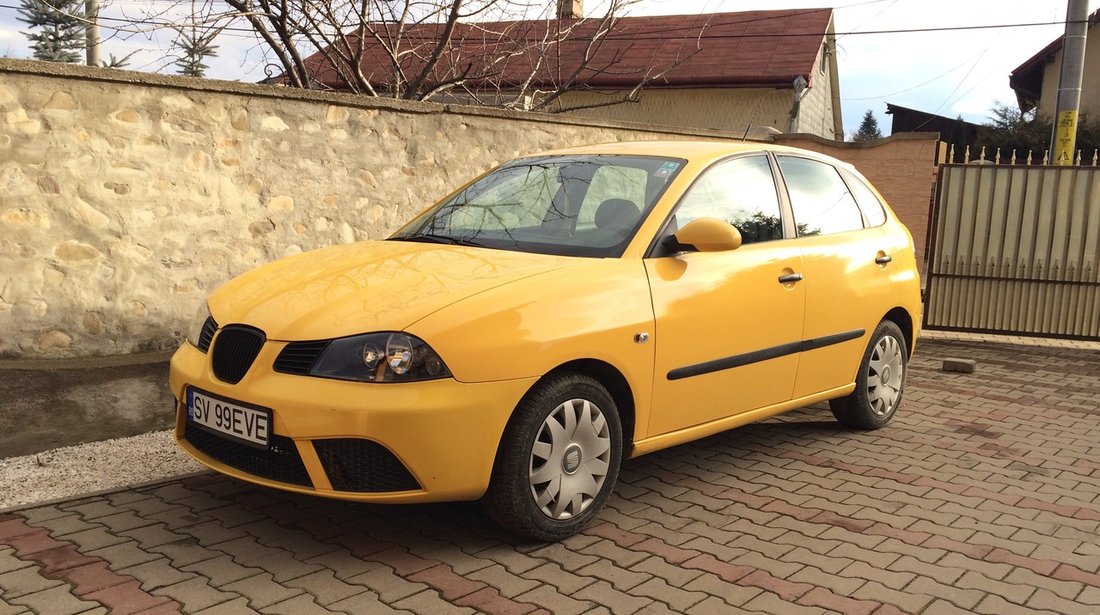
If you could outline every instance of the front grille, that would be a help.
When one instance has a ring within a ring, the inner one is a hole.
[[[213,337],[218,327],[217,323],[212,317],[208,316],[201,329],[198,341],[198,349],[204,353],[208,351]]]
[[[233,325],[223,328],[214,340],[212,356],[212,366],[215,376],[222,381],[232,384],[238,383],[246,374],[265,343],[266,337],[264,333],[258,329],[242,325]]]
[[[385,447],[371,440],[346,438],[317,440],[313,443],[319,458],[334,489],[338,491],[361,492],[373,493],[418,490],[421,486],[404,465]]]
[[[252,447],[217,435],[187,422],[185,426],[184,438],[200,452],[224,464],[249,474],[285,483],[311,487],[312,483],[295,445],[291,439],[273,434],[269,435],[270,448],[266,450]]]
[[[299,342],[291,342],[282,350],[274,363],[274,371],[283,373],[299,375],[308,375],[314,364],[329,344],[331,340],[320,340],[322,341]]]

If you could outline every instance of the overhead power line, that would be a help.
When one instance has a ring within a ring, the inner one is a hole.
[[[705,31],[719,26],[703,24],[650,31],[624,32],[609,31],[603,34],[602,39],[624,39],[633,41],[650,40],[671,40],[675,38],[674,33],[680,33],[685,38],[709,40],[824,37],[827,32],[788,33],[712,33]],[[910,34],[1003,29],[1054,26],[1062,26],[1075,21],[1045,21],[1033,22],[916,28],[839,32],[835,33],[836,37],[897,34]],[[144,20],[101,16],[99,21],[125,24],[130,26],[157,27],[166,28],[176,24],[168,21]],[[223,31],[253,34],[255,31],[251,28],[226,26]],[[725,25],[739,25],[778,17],[769,16],[756,20],[747,20]],[[16,6],[0,4],[0,9],[19,10]],[[586,37],[578,36],[570,39],[576,41],[588,41]],[[811,12],[828,9],[814,9],[805,12]]]

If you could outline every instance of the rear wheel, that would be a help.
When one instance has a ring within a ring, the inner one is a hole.
[[[555,541],[579,532],[596,516],[606,503],[617,478],[622,452],[621,426],[616,406],[604,387],[597,381],[579,374],[563,374],[539,383],[520,403],[502,439],[489,489],[483,501],[488,513],[497,523],[518,534],[539,540]]]
[[[887,424],[893,417],[902,400],[907,367],[908,352],[904,336],[898,326],[890,321],[882,321],[877,327],[863,356],[856,382],[856,389],[846,397],[830,400],[830,407],[836,419],[844,426],[861,429],[878,429]]]

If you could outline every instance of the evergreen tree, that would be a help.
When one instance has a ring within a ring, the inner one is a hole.
[[[177,36],[172,45],[179,49],[181,53],[174,64],[179,69],[178,74],[194,77],[204,77],[206,70],[210,67],[203,61],[207,58],[217,56],[217,46],[212,43],[221,29],[209,29],[201,33],[193,26],[188,29],[182,28],[177,28]]]
[[[81,19],[84,11],[84,0],[21,0],[18,20],[29,25],[32,31],[23,33],[32,43],[33,57],[38,60],[69,63],[79,62],[85,45],[85,27]]]
[[[990,121],[979,129],[978,144],[972,148],[972,158],[982,145],[986,147],[986,156],[989,160],[994,158],[996,150],[1000,150],[1002,161],[1010,160],[1014,152],[1018,163],[1023,163],[1030,153],[1034,164],[1039,164],[1049,146],[1053,126],[1050,118],[1039,114],[1027,114],[1022,112],[1015,106],[996,103],[990,114]],[[1079,122],[1076,138],[1076,149],[1080,150],[1085,160],[1090,160],[1100,145],[1100,122],[1086,119]]]
[[[863,118],[859,128],[852,136],[852,140],[857,142],[874,140],[883,138],[883,137],[876,118],[871,110],[867,110]]]

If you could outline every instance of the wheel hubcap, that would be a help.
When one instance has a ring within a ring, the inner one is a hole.
[[[611,456],[611,436],[605,417],[599,407],[585,399],[572,399],[561,404],[551,412],[540,428],[533,446],[529,469],[531,492],[537,506],[550,518],[561,520],[575,517],[588,508],[604,486]]]
[[[873,412],[879,416],[884,416],[893,411],[900,397],[904,373],[904,356],[901,344],[893,336],[885,336],[878,341],[873,349],[868,366],[867,383],[867,396]]]

